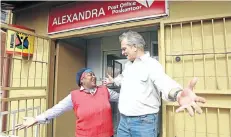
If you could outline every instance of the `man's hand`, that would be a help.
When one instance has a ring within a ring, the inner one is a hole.
[[[19,129],[20,130],[25,128],[29,128],[29,127],[33,126],[33,125],[38,123],[34,117],[24,117],[23,119],[23,123],[21,124],[19,124],[15,126],[16,130]]]
[[[189,85],[180,92],[179,92],[177,96],[177,100],[180,106],[176,111],[177,112],[183,111],[186,108],[188,111],[191,117],[192,116],[194,115],[194,111],[193,108],[194,108],[196,112],[200,114],[202,113],[202,109],[200,107],[197,103],[198,102],[205,103],[206,101],[203,97],[197,96],[193,91],[194,86],[196,85],[197,79],[198,78],[194,78],[194,79],[190,81]]]
[[[103,85],[106,85],[114,83],[113,78],[108,74],[107,73],[107,78],[104,78],[103,81]]]

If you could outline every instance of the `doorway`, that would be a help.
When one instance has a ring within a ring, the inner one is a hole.
[[[117,75],[121,74],[127,61],[126,57],[123,56],[120,49],[119,36],[124,32],[129,30],[127,29],[123,29],[125,30],[121,30],[110,32],[106,32],[104,33],[85,36],[79,37],[75,37],[63,39],[65,42],[70,43],[78,48],[81,48],[83,53],[85,53],[85,67],[91,68],[94,72],[98,80],[97,81],[97,85],[101,85],[102,83],[101,79],[105,77],[108,72],[112,77],[116,77]],[[150,54],[152,57],[157,59],[158,61],[158,26],[151,26],[147,27],[143,27],[141,28],[129,29],[130,30],[136,31],[138,32],[144,37],[146,44],[145,48],[145,52]],[[120,114],[118,108],[118,102],[111,102],[112,111],[113,115],[113,120],[115,135],[116,137],[116,132],[119,122]],[[107,87],[118,92],[120,91],[120,87],[118,87],[112,84]],[[74,62],[78,62],[78,61],[77,57]]]
[[[115,35],[117,36],[111,36],[103,38],[101,38],[102,43],[101,48],[103,49],[102,52],[102,77],[106,77],[108,72],[113,78],[114,78],[120,74],[121,74],[124,69],[125,65],[127,61],[126,57],[122,55],[120,48],[119,40],[118,39],[119,35]],[[153,31],[149,30],[151,31],[146,31],[140,32],[144,38],[146,42],[145,51],[145,53],[151,54],[149,55],[157,60],[158,60],[158,40],[157,31]],[[120,114],[118,108],[118,104],[117,102],[113,102],[111,103],[113,115],[113,120],[115,135],[116,137],[116,133],[120,118]],[[118,92],[120,91],[120,87],[117,86],[113,84],[111,85],[109,85],[108,88],[112,89]],[[159,128],[161,125],[161,115],[159,115]],[[113,47],[112,43],[116,43],[114,45]],[[161,112],[161,107],[160,109],[160,114]],[[109,46],[110,48],[107,47]]]

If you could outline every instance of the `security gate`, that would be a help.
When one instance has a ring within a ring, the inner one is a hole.
[[[163,21],[160,26],[160,56],[160,60],[164,67],[167,74],[173,78],[178,82],[185,87],[193,77],[198,77],[199,80],[194,90],[198,95],[206,98],[207,103],[202,105],[203,113],[200,115],[196,114],[194,117],[190,117],[187,112],[175,113],[175,111],[178,107],[177,103],[164,103],[163,108],[163,119],[162,127],[163,137],[231,137],[231,15],[220,15],[218,16],[211,16],[199,18],[193,18],[177,20]]]
[[[2,35],[2,39],[1,48],[2,52],[1,57],[2,64],[1,65],[1,90],[2,94],[1,101],[1,110],[0,114],[1,126],[1,132],[8,135],[11,135],[32,137],[36,135],[36,137],[44,137],[45,135],[46,126],[40,125],[23,130],[15,130],[15,124],[22,123],[23,117],[28,116],[28,117],[35,116],[42,112],[47,108],[48,84],[48,71],[50,67],[49,61],[50,59],[49,53],[51,40],[47,37],[35,34],[35,33],[18,29],[1,23]],[[28,53],[22,53],[16,54],[16,50],[23,51],[25,47],[30,48],[27,43],[34,45],[34,53],[29,53],[30,49],[28,49]],[[12,54],[5,54],[10,51],[6,48],[8,43],[11,38],[10,43],[13,48]],[[32,42],[28,40],[29,35],[34,37],[34,39]],[[33,56],[28,55],[27,57],[24,57],[24,54],[33,54]],[[9,35],[9,30],[16,32]]]

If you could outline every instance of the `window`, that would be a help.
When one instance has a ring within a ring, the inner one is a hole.
[[[158,60],[158,41],[152,41],[151,44],[151,56],[156,59]]]

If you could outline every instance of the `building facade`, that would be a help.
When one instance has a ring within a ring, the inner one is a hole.
[[[34,30],[34,32],[23,29],[23,33],[34,36],[34,51],[32,57],[12,54],[10,66],[9,84],[4,86],[3,90],[8,93],[7,98],[17,98],[22,97],[20,101],[16,100],[4,99],[8,104],[8,111],[19,110],[8,117],[7,130],[14,124],[9,123],[14,115],[20,123],[19,116],[29,116],[36,115],[47,108],[51,107],[70,93],[71,90],[77,88],[75,81],[75,73],[82,67],[88,67],[92,68],[98,78],[97,84],[101,84],[101,80],[108,72],[114,76],[118,75],[122,70],[126,59],[121,55],[118,37],[122,32],[129,30],[134,30],[140,32],[146,41],[145,51],[148,52],[162,64],[167,74],[184,86],[194,77],[198,77],[199,81],[196,86],[195,91],[197,94],[206,98],[207,103],[203,105],[203,113],[192,118],[185,112],[179,113],[175,113],[176,108],[178,107],[176,103],[163,102],[162,108],[160,114],[160,135],[163,137],[175,137],[191,136],[202,137],[209,136],[213,137],[222,136],[227,137],[231,136],[231,35],[231,2],[214,2],[198,1],[192,2],[164,1],[163,13],[152,11],[156,16],[141,15],[135,14],[141,18],[134,18],[128,21],[116,12],[127,12],[119,10],[118,5],[124,7],[129,12],[139,11],[143,7],[150,8],[158,2],[148,3],[137,3],[137,1],[132,1],[137,5],[130,9],[131,5],[124,2],[110,4],[110,2],[97,2],[97,4],[92,4],[94,2],[74,2],[70,3],[58,2],[47,2],[14,11],[13,18],[13,24],[26,27]],[[70,137],[74,135],[75,118],[73,112],[67,112],[55,120],[47,126],[36,127],[27,131],[28,135],[63,137],[64,136]],[[107,12],[93,7],[98,5],[105,6],[112,11],[118,16],[108,15],[107,17],[116,18],[110,23],[107,18],[100,21],[93,19],[107,14]],[[113,116],[115,131],[118,124],[119,118],[119,114],[116,103],[112,103],[113,109]],[[22,32],[22,29],[13,27],[8,25],[2,25],[2,29],[13,30]],[[76,14],[68,14],[67,9],[72,10],[81,10]],[[77,23],[74,27],[70,25],[74,20],[78,20],[82,26]],[[90,22],[82,22],[81,19],[91,17]],[[28,108],[28,112],[18,108]],[[120,91],[117,87],[111,86],[111,88]],[[24,130],[17,134],[25,134]],[[16,134],[15,130],[8,133]],[[84,23],[89,25],[84,27]],[[128,17],[133,16],[129,13]]]

